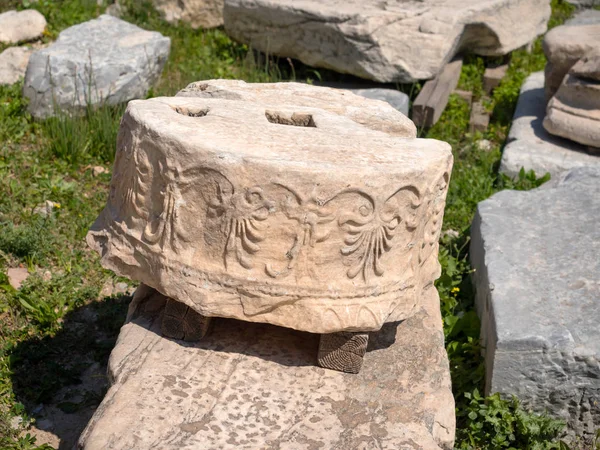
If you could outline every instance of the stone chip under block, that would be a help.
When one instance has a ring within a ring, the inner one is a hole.
[[[166,298],[143,286],[144,296],[136,292],[128,321],[122,329],[109,361],[110,389],[80,438],[79,450],[122,450],[159,448],[163,450],[282,449],[307,450],[315,448],[338,450],[365,448],[448,450],[453,448],[455,428],[454,407],[447,356],[445,350],[438,296],[434,288],[426,290],[416,314],[401,323],[387,324],[379,333],[372,333],[363,369],[356,375],[327,370],[314,366],[320,336],[264,324],[245,323],[228,319],[215,319],[214,331],[201,342],[185,344],[160,336],[161,315]]]
[[[581,167],[572,170],[541,187],[527,192],[503,191],[480,203],[472,226],[471,259],[476,287],[476,304],[482,323],[481,334],[485,350],[487,391],[517,396],[526,406],[565,420],[574,434],[592,436],[600,426],[600,227],[600,167]]]
[[[103,266],[154,288],[206,317],[226,317],[272,324],[315,333],[378,331],[384,323],[406,319],[418,309],[422,291],[439,276],[438,243],[452,161],[449,144],[434,140],[396,137],[397,128],[389,133],[373,129],[402,114],[386,104],[330,89],[298,85],[254,88],[244,84],[239,91],[225,89],[223,95],[256,99],[252,101],[197,97],[206,91],[224,91],[208,82],[200,82],[184,96],[130,102],[122,120],[108,204],[88,234],[88,243],[101,254]],[[325,109],[273,102],[278,91],[282,100],[297,97],[306,100],[299,90],[326,99],[342,98]],[[354,105],[375,105],[358,112]],[[269,101],[260,96],[267,90]]]

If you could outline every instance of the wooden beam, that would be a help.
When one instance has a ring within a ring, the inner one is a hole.
[[[441,72],[433,79],[426,82],[420,92],[413,104],[412,119],[417,127],[431,127],[438,121],[448,102],[449,96],[456,87],[459,81],[462,65],[462,57],[457,57],[445,65]]]

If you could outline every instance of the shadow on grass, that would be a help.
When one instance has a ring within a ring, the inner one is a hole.
[[[88,304],[69,313],[64,317],[62,329],[52,337],[34,338],[20,343],[11,354],[12,381],[17,400],[24,404],[28,415],[37,420],[30,433],[36,435],[38,445],[47,443],[60,449],[71,449],[102,399],[108,386],[106,372],[108,358],[117,338],[119,330],[124,322],[130,297],[123,295]]]

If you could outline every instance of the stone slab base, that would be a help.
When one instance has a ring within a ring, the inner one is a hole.
[[[476,287],[476,306],[482,322],[481,336],[486,358],[486,387],[488,393],[497,392],[518,397],[526,406],[565,420],[573,434],[592,436],[600,426],[600,286],[600,167],[577,168],[539,188],[528,192],[505,190],[480,203],[472,226],[471,259]]]
[[[544,88],[544,72],[538,72],[529,76],[523,84],[513,119],[507,142],[502,157],[500,171],[512,177],[517,176],[522,167],[527,171],[534,170],[537,176],[542,176],[547,172],[554,176],[572,168],[584,166],[600,166],[600,157],[586,153],[586,147],[571,141],[550,134],[543,128],[543,122],[546,112],[546,102]]]
[[[200,342],[191,343],[165,338],[160,335],[160,323],[165,301],[164,296],[152,291],[137,294],[109,362],[109,376],[113,385],[80,438],[80,449],[280,449],[452,449],[455,431],[454,405],[437,292],[429,288],[417,315],[400,323],[386,324],[380,332],[370,334],[369,346],[360,375],[346,374],[317,367],[318,335],[267,325],[215,318],[213,332]]]

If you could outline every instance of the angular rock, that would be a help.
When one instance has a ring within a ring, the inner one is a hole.
[[[398,90],[381,88],[365,88],[361,89],[351,89],[351,92],[362,97],[374,100],[379,100],[384,101],[391,105],[392,107],[408,117],[410,100],[408,95]]]
[[[9,284],[15,289],[19,289],[21,286],[29,276],[29,272],[27,268],[9,268],[7,271],[7,275],[9,280]]]
[[[25,47],[9,47],[0,54],[0,85],[7,85],[15,83],[21,78],[24,77],[29,59],[33,51],[32,49]]]
[[[35,10],[30,10],[16,11],[12,10],[4,13],[0,14],[0,43],[9,44],[14,44],[25,41],[29,41],[37,39],[41,37],[47,24],[46,20],[42,14]]]
[[[376,101],[364,100],[365,95],[356,95],[341,89],[337,86],[331,86],[337,88],[320,87],[297,83],[248,83],[236,80],[209,80],[192,83],[177,93],[177,96],[205,98],[215,98],[248,101],[274,107],[283,104],[290,104],[303,107],[311,107],[320,108],[330,112],[344,116],[371,129],[380,131],[399,137],[416,137],[416,128],[413,122],[404,114],[399,114],[395,105],[381,103]],[[369,95],[374,96],[373,89]]]
[[[479,204],[472,228],[471,256],[476,286],[476,305],[482,321],[482,338],[485,350],[487,391],[515,395],[528,406],[564,419],[575,434],[590,436],[600,425],[600,277],[600,227],[600,167],[574,169],[550,184],[528,192],[504,191]]]
[[[165,20],[171,23],[184,22],[189,24],[194,28],[213,28],[223,25],[223,12],[224,0],[153,0],[154,6],[164,16]]]
[[[600,47],[600,11],[586,11],[580,13],[572,19],[561,26],[553,28],[545,35],[543,43],[544,52],[548,61],[545,68],[546,86],[546,95],[547,101],[556,93],[564,78],[574,64],[586,54]]]
[[[548,104],[546,116],[543,123],[544,127],[549,133],[566,138],[584,145],[588,145],[592,147],[600,147],[600,81],[579,78],[573,74],[569,74],[565,78],[558,91]],[[596,69],[587,68],[600,74],[600,54],[597,59]]]
[[[582,166],[595,166],[600,165],[600,157],[588,154],[586,147],[571,141],[549,134],[543,126],[543,122],[546,112],[546,102],[544,90],[544,72],[537,72],[527,78],[522,87],[505,148],[502,155],[500,171],[512,177],[518,176],[521,167],[527,171],[533,170],[539,178],[546,173],[550,173],[554,177],[567,170]]]
[[[95,19],[72,27],[61,32],[56,42],[44,49],[36,52],[31,56],[26,74],[24,86],[24,95],[30,99],[29,110],[34,117],[46,117],[54,114],[56,110],[80,110],[89,105],[107,104],[114,105],[145,96],[151,86],[158,80],[169,54],[170,46],[170,39],[156,32],[145,31],[136,26],[109,15],[103,15]]]
[[[356,375],[330,371],[314,366],[319,339],[316,335],[268,325],[245,323],[229,319],[217,319],[212,334],[201,343],[191,344],[160,337],[160,316],[166,298],[153,292],[136,293],[127,324],[122,329],[109,361],[110,389],[82,435],[78,446],[80,450],[150,448],[160,443],[161,450],[200,448],[210,450],[229,448],[243,449],[274,448],[311,449],[394,448],[436,450],[453,448],[455,427],[454,406],[437,293],[433,287],[425,291],[423,301],[415,315],[402,323],[388,324],[378,333],[372,334],[362,371]]]
[[[451,0],[435,0],[383,2],[372,0],[338,0],[325,2],[318,0],[226,0],[224,12],[225,29],[233,38],[269,54],[296,58],[309,65],[330,69],[381,82],[413,82],[417,80],[433,78],[454,55],[461,51],[469,51],[482,55],[494,56],[503,55],[526,44],[545,31],[550,12],[549,0],[471,0],[459,2]]]
[[[384,323],[409,318],[420,301],[420,291],[439,277],[438,241],[452,162],[449,144],[433,140],[395,137],[359,124],[344,116],[312,107],[210,98],[174,97],[130,102],[121,123],[109,202],[88,234],[88,243],[101,254],[104,267],[144,283],[209,317],[228,317],[255,322],[263,322],[316,333],[379,330]],[[331,95],[360,99],[352,94],[331,90]],[[328,89],[299,85],[317,94]],[[286,84],[277,87],[283,102]],[[290,87],[292,94],[299,88],[295,84]],[[389,106],[395,116],[403,116]]]

